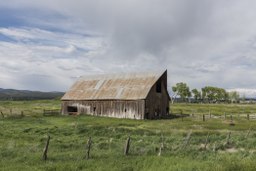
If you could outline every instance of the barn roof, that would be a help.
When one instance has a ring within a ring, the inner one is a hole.
[[[105,100],[109,99],[116,100],[128,100],[145,99],[147,96],[151,88],[156,82],[165,72],[154,72],[152,73],[135,73],[123,74],[101,75],[96,75],[86,76],[80,77],[64,95],[61,100]]]

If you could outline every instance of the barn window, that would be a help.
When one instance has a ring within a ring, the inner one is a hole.
[[[161,80],[158,80],[156,84],[156,91],[157,93],[161,93]]]
[[[73,112],[77,112],[78,111],[77,107],[73,106],[68,106],[67,109],[67,111],[72,113]]]

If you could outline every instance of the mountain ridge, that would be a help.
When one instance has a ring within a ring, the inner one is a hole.
[[[34,91],[30,90],[26,90],[8,89],[0,88],[0,100],[32,100],[49,99],[57,99],[61,98],[64,94],[64,92],[58,92],[54,91],[50,92]]]

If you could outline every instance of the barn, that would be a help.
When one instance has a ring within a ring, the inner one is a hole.
[[[167,90],[167,70],[162,72],[138,73],[117,74],[107,75],[96,75],[80,77],[64,95],[61,99],[62,103],[61,110],[62,114],[73,114],[77,115],[82,114],[87,114],[97,116],[103,116],[119,118],[142,119],[155,119],[165,117],[169,112],[169,105],[170,97]]]

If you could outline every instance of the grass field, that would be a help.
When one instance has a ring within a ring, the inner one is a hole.
[[[30,101],[0,102],[0,109],[6,116],[10,114],[10,108],[15,117],[10,116],[0,119],[0,170],[70,170],[121,170],[125,171],[138,170],[178,170],[182,171],[187,170],[226,170],[235,171],[256,169],[256,119],[255,121],[244,118],[234,117],[234,126],[229,126],[229,120],[212,118],[205,121],[195,119],[191,117],[165,120],[143,120],[143,121],[124,119],[120,119],[86,116],[42,116],[42,109],[57,109],[61,106],[59,101],[46,101]],[[174,113],[179,113],[180,109],[185,114],[190,114],[193,110],[195,114],[201,115],[210,110],[213,114],[220,115],[226,112],[235,114],[250,113],[254,113],[256,109],[255,105],[221,105],[181,104],[175,104],[171,107]],[[42,160],[43,149],[46,143],[47,135],[51,135],[47,161]],[[91,159],[85,160],[86,144],[89,137],[92,137]],[[128,157],[123,155],[124,144],[129,135],[131,138],[131,145]],[[163,142],[162,156],[158,156],[159,148]],[[206,138],[209,133],[209,142],[205,150],[204,148]],[[25,117],[19,117],[20,111],[24,111]],[[231,132],[229,143],[227,143],[227,134]]]
[[[181,103],[177,104],[171,105],[171,113],[180,113],[182,110],[183,114],[192,114],[192,113],[196,114],[200,114],[200,115],[204,114],[208,114],[210,110],[210,112],[215,115],[221,115],[225,114],[223,113],[236,115],[241,114],[256,114],[256,105],[250,104],[202,104],[185,103]]]

